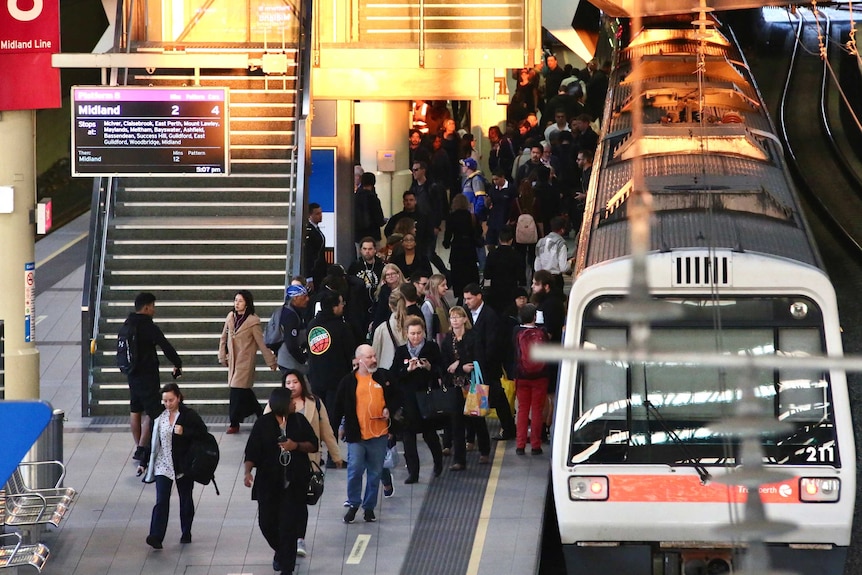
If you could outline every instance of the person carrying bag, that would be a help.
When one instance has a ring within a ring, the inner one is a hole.
[[[415,316],[409,316],[405,324],[407,335],[407,343],[397,348],[390,371],[397,376],[397,381],[404,399],[403,412],[405,419],[401,437],[404,448],[404,455],[408,470],[408,477],[404,483],[410,484],[418,482],[420,464],[417,447],[416,434],[421,433],[433,457],[433,476],[438,477],[442,472],[442,447],[436,431],[436,421],[430,403],[430,390],[438,386],[442,363],[440,350],[436,343],[425,339],[424,320]]]
[[[487,416],[490,410],[489,401],[489,387],[484,381],[479,363],[474,360],[470,380],[470,385],[465,398],[464,415],[474,417],[483,417]]]

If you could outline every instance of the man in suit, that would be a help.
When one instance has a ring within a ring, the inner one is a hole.
[[[320,205],[316,203],[310,203],[308,209],[309,216],[305,225],[304,265],[303,273],[307,279],[309,292],[319,287],[327,269],[327,264],[325,258],[325,238],[319,226],[322,220],[322,210]]]
[[[464,303],[468,309],[473,332],[476,337],[476,358],[481,367],[485,382],[489,387],[489,405],[496,410],[501,426],[501,432],[493,439],[506,440],[515,438],[516,427],[513,415],[501,383],[502,369],[502,360],[501,351],[504,347],[501,337],[504,332],[503,326],[498,315],[489,305],[485,305],[481,288],[475,283],[471,283],[464,287]]]

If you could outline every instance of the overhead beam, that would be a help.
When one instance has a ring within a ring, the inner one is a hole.
[[[247,69],[252,62],[250,55],[246,53],[192,53],[179,52],[175,53],[61,53],[52,55],[52,65],[57,68],[134,68],[209,69]]]
[[[643,2],[639,0],[590,0],[590,2],[611,17],[620,18],[632,18],[637,15],[642,17],[671,15],[697,12],[700,5],[700,0],[653,0],[649,2]],[[725,11],[752,8],[759,8],[766,5],[773,6],[787,6],[800,3],[798,1],[786,0],[772,0],[768,2],[761,0],[708,0],[708,6],[715,11]]]

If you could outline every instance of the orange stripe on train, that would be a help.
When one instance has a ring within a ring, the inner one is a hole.
[[[698,503],[723,503],[727,502],[744,503],[747,499],[747,488],[735,485],[727,485],[713,481],[703,486],[697,476],[616,475],[609,475],[609,502],[675,502]],[[798,489],[799,479],[795,478],[778,483],[760,486],[761,499],[766,503],[799,503]]]

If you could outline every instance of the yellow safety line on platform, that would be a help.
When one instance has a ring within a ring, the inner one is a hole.
[[[359,534],[356,538],[345,564],[350,565],[356,565],[360,564],[369,545],[371,535],[367,534]]]
[[[498,441],[496,447],[493,465],[487,484],[470,558],[467,570],[465,575],[476,575],[479,571],[479,567],[483,551],[495,495],[498,483],[505,451],[506,442],[502,441]]]
[[[83,232],[78,236],[64,245],[56,251],[40,262],[36,263],[36,270],[42,265],[48,262],[59,255],[63,252],[71,247],[80,241],[88,236],[89,232]]]

